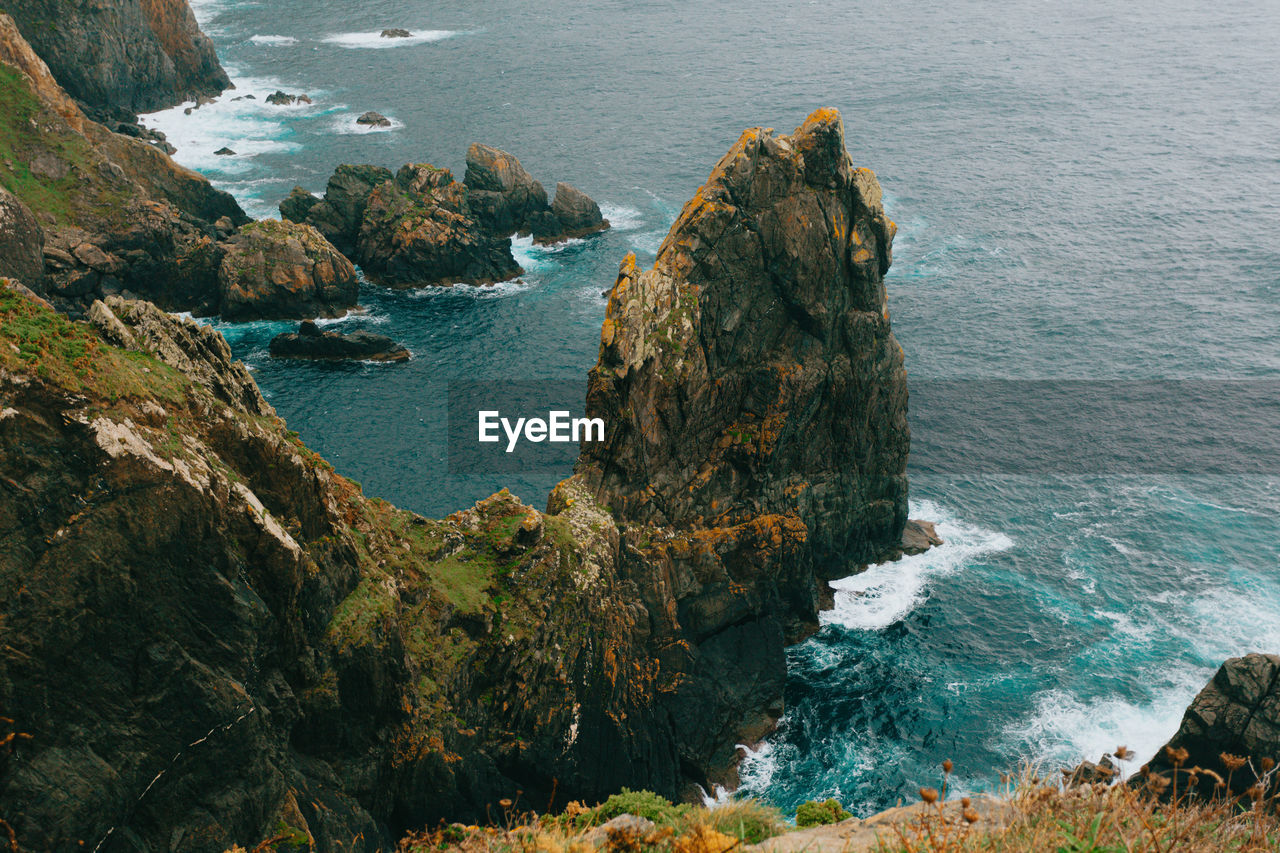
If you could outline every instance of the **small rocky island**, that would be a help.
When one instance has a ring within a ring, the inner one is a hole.
[[[475,143],[467,151],[465,180],[457,181],[449,170],[426,164],[407,164],[397,172],[373,165],[341,165],[330,178],[322,199],[297,186],[279,206],[282,219],[312,225],[341,251],[358,262],[365,273],[379,283],[402,287],[461,283],[481,285],[507,280],[524,272],[511,254],[510,236],[528,234],[538,243],[551,243],[597,233],[610,227],[595,201],[567,183],[558,183],[554,200],[548,204],[547,193],[511,153]]]
[[[303,321],[296,333],[283,333],[273,338],[269,345],[270,354],[274,357],[330,361],[346,361],[401,362],[411,359],[410,351],[386,336],[360,331],[349,333],[322,330],[313,321]]]

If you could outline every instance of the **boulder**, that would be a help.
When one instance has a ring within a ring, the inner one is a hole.
[[[1188,707],[1174,736],[1130,782],[1145,789],[1151,776],[1167,781],[1167,786],[1156,783],[1155,788],[1164,795],[1172,794],[1175,777],[1179,794],[1193,788],[1200,795],[1208,797],[1221,792],[1213,775],[1203,772],[1195,774],[1195,786],[1190,785],[1191,768],[1200,767],[1217,774],[1230,785],[1232,794],[1242,795],[1258,780],[1264,760],[1280,763],[1280,655],[1255,653],[1225,661]],[[1233,760],[1244,765],[1232,770]]]
[[[225,253],[219,269],[220,313],[224,319],[297,318],[321,316],[341,316],[358,298],[358,282],[353,265],[313,228],[304,224],[264,220],[244,226],[224,244]]]
[[[469,192],[469,207],[471,212],[482,225],[500,237],[519,233],[528,233],[531,229],[531,218],[537,213],[549,211],[545,189],[523,167],[515,156],[495,148],[477,143],[470,146],[466,155],[466,170],[464,182]]]
[[[279,210],[283,220],[299,223],[305,223],[310,210],[322,201],[320,199],[300,186],[295,186],[287,197],[279,203]]]
[[[608,229],[611,225],[602,215],[598,204],[588,196],[569,184],[561,182],[557,184],[554,200],[551,205],[551,211],[559,227],[559,232],[555,239],[559,240],[584,236]],[[538,240],[538,234],[535,230],[534,237]]]
[[[413,34],[409,31],[402,28],[390,28],[382,30],[380,36],[383,38],[408,38]]]
[[[391,121],[381,114],[374,111],[368,111],[355,120],[357,124],[376,127],[387,127],[391,126]]]
[[[297,333],[278,334],[270,343],[269,350],[273,357],[334,361],[354,360],[399,362],[408,360],[411,356],[408,350],[388,337],[363,331],[344,333],[333,331],[323,331],[312,321],[303,321]]]
[[[214,152],[215,155],[220,156],[231,156],[236,154],[236,152],[228,147],[225,146]]]
[[[402,168],[394,181],[383,183],[371,193],[357,244],[357,258],[365,272],[381,283],[397,286],[449,285],[454,283],[489,284],[513,278],[523,272],[512,256],[508,238],[496,235],[470,214],[467,187],[453,180],[450,172],[425,164],[410,164]]]
[[[0,186],[0,277],[16,279],[38,292],[42,290],[45,277],[44,244],[44,233],[31,211],[22,201]]]
[[[310,104],[314,102],[308,95],[302,94],[297,95],[286,93],[281,90],[277,90],[265,98],[266,102],[273,105],[284,106],[299,104]]]

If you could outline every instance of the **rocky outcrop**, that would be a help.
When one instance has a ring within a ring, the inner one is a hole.
[[[546,192],[540,183],[533,179],[514,156],[498,149],[477,143],[470,146],[466,155],[466,171],[464,179],[472,213],[483,226],[496,235],[506,236],[531,230],[531,218],[548,209]]]
[[[1264,771],[1264,762],[1280,763],[1280,655],[1255,653],[1226,661],[1188,707],[1177,732],[1131,782],[1146,788],[1152,777],[1156,777],[1155,787],[1160,794],[1171,795],[1176,781],[1177,791],[1183,795],[1193,789],[1203,797],[1221,796],[1223,792],[1214,774],[1230,786],[1231,793],[1240,797],[1255,784]],[[1191,772],[1197,766],[1213,772]]]
[[[232,85],[219,64],[211,41],[201,32],[186,0],[103,0],[91,4],[65,0],[10,0],[4,7],[28,41],[50,68],[62,87],[99,117],[160,109],[202,95],[215,95]]]
[[[358,281],[353,265],[311,226],[264,219],[243,227],[223,245],[226,249],[219,268],[220,314],[225,319],[268,317],[284,318],[293,317],[340,316],[357,301]]]
[[[314,322],[304,321],[296,333],[282,333],[271,340],[269,347],[270,354],[275,357],[330,361],[344,361],[351,360],[400,362],[409,360],[412,356],[407,349],[386,336],[360,331],[345,333],[333,331],[322,331]]]
[[[394,179],[378,186],[369,197],[357,243],[357,259],[366,273],[381,283],[398,286],[445,285],[464,283],[475,285],[490,284],[512,278],[524,272],[511,255],[509,241],[483,227],[471,214],[467,188],[452,179],[451,172],[420,163],[403,166]]]
[[[389,170],[378,166],[345,164],[338,167],[328,181],[323,199],[318,199],[297,186],[280,207],[282,218],[296,222],[304,222],[313,226],[344,254],[355,257],[356,245],[369,197],[375,188],[392,179],[394,174]]]
[[[5,139],[0,184],[29,210],[43,233],[43,273],[13,268],[7,271],[24,279],[61,309],[79,317],[95,300],[114,294],[148,299],[168,309],[208,315],[222,313],[228,278],[220,275],[229,251],[234,265],[238,264],[242,240],[231,246],[226,239],[249,220],[231,196],[214,188],[203,176],[175,164],[165,152],[141,138],[112,132],[87,118],[62,90],[8,16],[0,15],[0,91],[8,108],[0,112],[0,138]],[[227,308],[235,316],[299,316],[299,278],[274,268],[255,289],[256,304],[237,297]],[[339,293],[326,292],[314,300],[318,314],[332,313],[353,301],[354,279],[349,263],[329,247],[311,246],[312,260],[334,257],[328,266],[321,262],[310,276],[316,289],[338,287]],[[274,259],[296,261],[295,246],[286,245],[292,235],[267,228],[255,234],[252,241]],[[278,294],[266,293],[261,284],[283,277]],[[274,235],[281,245],[263,246]]]
[[[405,829],[502,813],[495,801],[523,790],[522,802],[597,801],[625,785],[671,795],[732,776],[734,744],[759,738],[782,712],[783,646],[813,625],[821,581],[866,558],[893,553],[903,526],[906,399],[900,353],[889,332],[882,282],[891,234],[869,172],[851,169],[838,116],[819,111],[791,137],[748,130],[681,215],[648,273],[628,261],[613,291],[587,407],[612,426],[604,446],[584,451],[574,476],[555,487],[543,513],[502,492],[437,522],[366,498],[284,428],[215,332],[143,304],[112,297],[89,306],[90,325],[70,322],[18,289],[0,288],[0,702],[22,738],[0,757],[0,802],[24,849],[107,846],[203,852],[285,834],[325,851],[386,849]],[[437,171],[412,168],[391,183],[402,193],[433,194],[459,185]]]
[[[649,271],[641,271],[628,255],[609,298],[598,364],[591,372],[586,411],[609,425],[605,442],[584,444],[575,475],[599,506],[609,506],[621,529],[623,573],[641,586],[661,674],[658,690],[688,779],[732,780],[733,744],[758,740],[782,713],[783,646],[814,630],[825,581],[899,554],[906,519],[907,389],[901,349],[891,333],[883,279],[895,228],[885,215],[875,174],[853,166],[846,151],[841,118],[832,110],[818,110],[789,137],[759,128],[746,131],[682,211]]]
[[[0,186],[0,277],[15,278],[36,289],[42,289],[44,278],[44,234],[32,213],[22,201]]]
[[[566,239],[582,237],[608,229],[611,225],[602,215],[599,206],[588,196],[567,183],[562,182],[557,184],[550,217],[541,217],[533,230],[534,241],[541,243],[556,242]]]

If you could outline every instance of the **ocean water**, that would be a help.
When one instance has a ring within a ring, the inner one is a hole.
[[[365,313],[337,322],[393,335],[415,353],[409,364],[327,366],[269,360],[265,345],[284,323],[218,324],[288,423],[368,492],[429,514],[445,514],[505,486],[536,506],[563,471],[496,477],[450,475],[442,442],[449,379],[582,379],[595,358],[606,289],[627,250],[648,263],[681,206],[745,126],[792,129],[817,105],[841,109],[854,161],[877,171],[899,231],[888,285],[894,322],[913,379],[1278,379],[1280,366],[1280,5],[1239,2],[1005,2],[702,3],[524,0],[494,3],[201,0],[193,5],[240,89],[186,116],[180,109],[147,117],[180,148],[176,159],[204,172],[262,217],[297,183],[318,192],[337,163],[429,161],[461,172],[466,145],[476,140],[511,150],[545,185],[567,179],[596,198],[616,227],[602,236],[548,249],[517,245],[526,276],[498,287],[394,292],[364,285]],[[791,649],[787,712],[777,733],[748,749],[742,789],[789,809],[810,797],[835,796],[863,815],[938,782],[943,759],[956,762],[955,787],[982,791],[1027,760],[1053,769],[1128,744],[1145,760],[1174,730],[1186,703],[1226,656],[1280,648],[1280,477],[1257,473],[1218,476],[1109,473],[1103,460],[1086,473],[1041,465],[1042,474],[912,470],[913,515],[938,521],[946,546],[837,583],[836,605],[815,637]],[[261,100],[277,88],[311,94],[313,106],[271,107]],[[359,130],[353,119],[371,108],[394,120],[389,130]],[[412,29],[415,38],[390,42],[376,35],[392,25]]]

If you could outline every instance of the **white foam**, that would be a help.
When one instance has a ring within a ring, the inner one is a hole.
[[[904,557],[897,562],[873,566],[861,573],[830,583],[836,591],[833,609],[821,614],[822,624],[836,624],[849,629],[873,630],[885,628],[902,619],[924,599],[928,585],[934,578],[958,572],[977,557],[1011,548],[1014,542],[1004,534],[961,522],[951,517],[944,509],[930,501],[922,501],[911,507],[912,516],[935,521],[937,533],[945,543],[919,555]]]
[[[274,35],[253,35],[249,40],[252,44],[267,46],[288,46],[297,44],[298,40],[292,36]]]
[[[432,298],[439,298],[451,296],[462,296],[478,299],[502,298],[528,290],[533,284],[523,278],[517,278],[490,285],[475,285],[458,283],[447,286],[427,286],[408,291],[407,295],[413,299]]]
[[[513,258],[528,273],[533,273],[553,267],[557,264],[550,256],[561,250],[568,243],[551,246],[542,246],[534,244],[532,236],[516,236],[511,241],[511,250]]]
[[[644,215],[640,210],[627,206],[602,203],[600,207],[602,215],[610,224],[611,229],[615,231],[627,231],[634,230],[644,224]]]
[[[371,32],[358,32],[334,34],[322,39],[326,43],[349,49],[382,49],[415,45],[439,41],[463,34],[461,31],[441,30],[411,30],[410,37],[392,38],[383,38],[380,30]]]
[[[1134,760],[1117,763],[1123,776],[1127,776],[1149,759],[1176,731],[1186,706],[1212,673],[1211,669],[1190,669],[1183,672],[1177,683],[1167,686],[1146,702],[1131,702],[1118,697],[1091,698],[1083,701],[1064,689],[1044,690],[1035,697],[1035,709],[1025,721],[1009,725],[1001,734],[995,749],[1011,752],[1010,764],[1015,763],[1017,755],[1027,756],[1038,762],[1070,767],[1085,759],[1095,761],[1123,745],[1134,751]],[[1045,767],[1045,771],[1056,771],[1059,767]]]
[[[209,174],[213,178],[242,174],[252,168],[252,157],[266,153],[289,153],[300,147],[288,139],[289,132],[283,121],[284,116],[322,111],[320,107],[306,104],[278,106],[265,103],[265,96],[287,85],[269,78],[242,78],[236,80],[236,89],[226,92],[216,100],[186,114],[189,103],[140,117],[144,125],[162,131],[177,151],[173,158],[183,165]],[[213,153],[225,146],[237,152],[235,156],[221,156]],[[246,94],[256,95],[254,99],[243,99]]]
[[[390,125],[384,126],[378,126],[359,124],[356,120],[362,113],[345,112],[334,117],[329,126],[329,132],[340,135],[359,135],[392,131],[404,127],[403,123],[391,116],[384,116],[390,121]]]

